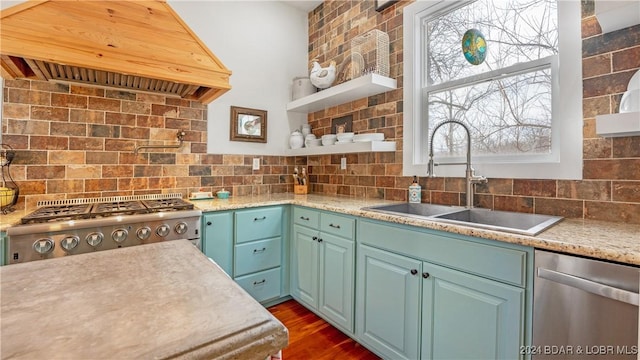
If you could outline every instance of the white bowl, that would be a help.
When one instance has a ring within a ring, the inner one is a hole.
[[[347,132],[343,133],[336,134],[338,142],[339,141],[352,140],[354,136],[354,133],[352,132]]]
[[[360,142],[379,141],[383,141],[384,139],[384,134],[382,133],[368,133],[366,134],[359,134],[354,136],[353,139],[354,142]]]
[[[314,139],[306,139],[305,142],[305,146],[307,147],[311,147],[320,146],[322,142],[322,140],[313,138]]]
[[[323,135],[323,139],[322,137],[321,142],[323,146],[334,145],[336,142],[336,138],[325,138]]]

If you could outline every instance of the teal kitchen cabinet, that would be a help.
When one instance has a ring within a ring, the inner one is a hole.
[[[351,217],[332,214],[301,207],[293,207],[293,218],[291,284],[291,293],[292,297],[343,331],[352,334],[354,330],[354,267],[355,255],[354,250],[355,220]]]
[[[282,291],[282,280],[283,208],[279,206],[237,210],[234,214],[234,237],[233,276],[234,280],[259,302],[263,303],[280,298]]]
[[[467,359],[522,359],[519,349],[530,342],[527,322],[531,299],[531,270],[532,249],[510,244],[499,245],[495,242],[441,232],[367,220],[358,221],[356,338],[366,346],[386,358],[395,359],[440,359],[444,358]]]
[[[524,289],[424,262],[422,272],[422,291],[423,295],[421,359],[518,359],[523,332]]]
[[[6,233],[4,232],[0,232],[0,266],[5,265],[9,261],[5,258],[6,254]]]
[[[420,301],[422,263],[414,259],[364,245],[358,245],[357,309],[356,314],[357,321],[356,328],[356,338],[367,347],[388,359],[418,359],[419,353],[420,321],[419,315],[421,310]]]
[[[232,276],[233,268],[233,212],[210,212],[203,214],[202,221],[202,250],[204,254],[215,261],[228,275]]]

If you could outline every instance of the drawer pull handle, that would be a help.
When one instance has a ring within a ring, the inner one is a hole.
[[[337,229],[340,229],[340,225],[335,225],[332,223],[330,223],[329,226]]]
[[[260,218],[255,217],[257,218],[254,218],[254,221],[258,221],[265,220],[266,218],[266,216],[264,216]]]
[[[256,285],[258,285],[266,283],[266,279],[262,279],[261,281],[254,281],[253,283],[254,287]]]
[[[300,219],[307,221],[311,220],[310,219],[309,217],[300,216]]]
[[[254,248],[253,253],[263,252],[267,249],[264,247],[261,249],[255,249]]]
[[[410,272],[412,275],[416,275],[418,271],[416,270],[418,269],[411,269]]]

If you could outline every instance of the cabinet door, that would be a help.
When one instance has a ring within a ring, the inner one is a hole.
[[[215,261],[228,275],[232,276],[233,258],[233,220],[231,212],[224,212],[220,213],[205,213],[202,218],[203,224],[202,228],[203,244],[203,250],[204,254]]]
[[[354,245],[353,241],[344,239],[325,233],[321,233],[319,243],[319,299],[318,310],[329,319],[349,332],[353,333],[353,326],[354,322],[353,315],[354,285]]]
[[[423,300],[422,359],[520,359],[519,346],[523,344],[524,334],[524,289],[424,262],[423,273],[429,276],[423,280]]]
[[[421,297],[421,282],[422,262],[414,259],[363,245],[358,245],[357,266],[357,282],[356,335],[358,339],[379,354],[388,359],[417,359],[419,355],[420,307]]]
[[[291,269],[292,275],[292,296],[298,300],[303,302],[312,308],[317,310],[318,302],[318,232],[298,225],[294,225],[292,257],[293,257],[293,264]]]

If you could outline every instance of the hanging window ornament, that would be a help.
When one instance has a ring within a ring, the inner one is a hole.
[[[485,60],[487,47],[485,38],[483,34],[478,30],[473,28],[466,31],[462,39],[462,47],[463,53],[465,57],[468,62],[474,65],[479,65]]]

